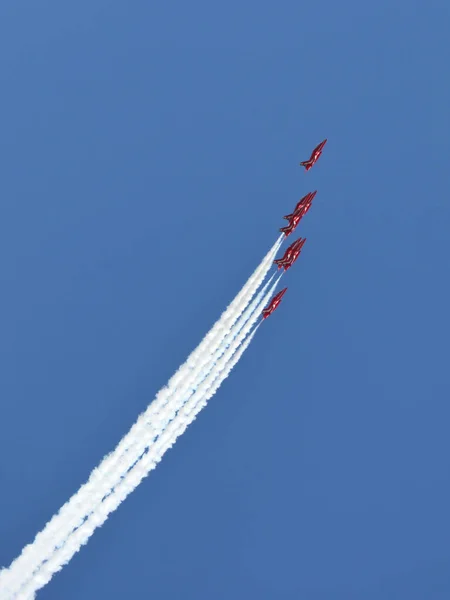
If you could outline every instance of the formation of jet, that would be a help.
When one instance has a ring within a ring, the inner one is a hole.
[[[306,171],[310,170],[314,164],[315,164],[322,153],[324,147],[327,141],[327,139],[323,141],[312,151],[310,159],[306,161],[300,162],[300,165],[305,167]]]
[[[307,193],[301,200],[299,200],[294,210],[291,214],[282,217],[290,222],[279,230],[287,237],[295,230],[301,220],[309,210],[317,191]],[[284,269],[285,272],[291,267],[298,258],[307,239],[300,237],[287,248],[283,257],[275,260],[273,263],[277,265],[277,269]],[[299,163],[307,171],[311,169],[321,155],[327,140],[325,138],[313,151],[309,160]],[[286,287],[272,298],[269,304],[262,312],[262,318],[265,319],[273,313],[280,303],[282,298],[287,290]]]
[[[263,319],[265,319],[273,313],[280,303],[282,298],[287,290],[287,287],[286,287],[275,295],[271,300],[268,306],[262,311],[262,315]]]

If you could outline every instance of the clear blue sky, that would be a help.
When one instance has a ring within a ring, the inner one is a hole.
[[[448,75],[450,12],[448,0],[281,2],[168,2],[92,0],[73,2],[3,0],[0,6],[1,131],[0,142],[0,400],[0,565],[8,565],[115,445],[220,314],[275,239],[284,214],[310,189],[319,192],[299,231],[308,238],[300,260],[282,281],[290,288],[278,312],[263,325],[245,357],[205,411],[158,467],[39,596],[43,600],[154,598],[161,600],[299,600],[446,600],[450,597],[449,276],[450,228],[450,81]],[[297,165],[324,136],[330,140],[317,165],[307,174]]]

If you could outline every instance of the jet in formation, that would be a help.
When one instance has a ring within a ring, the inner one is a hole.
[[[310,170],[314,164],[315,164],[322,153],[324,147],[327,141],[327,139],[323,141],[312,151],[310,159],[306,161],[300,162],[300,165],[305,167],[306,171]]]
[[[308,211],[311,205],[312,201],[317,194],[317,190],[313,192],[310,192],[303,197],[297,204],[293,212],[293,213],[284,216],[283,218],[289,220],[296,214],[300,212],[304,214]]]
[[[265,319],[273,313],[281,302],[281,300],[288,288],[286,287],[275,295],[271,300],[267,307],[262,311],[262,318]]]
[[[293,213],[284,216],[283,218],[289,220],[289,225],[286,226],[280,229],[280,232],[284,233],[287,238],[295,229],[303,217],[307,213],[310,208],[317,191],[309,193],[302,198],[297,204],[295,208]]]
[[[284,271],[287,271],[294,263],[298,258],[300,254],[304,244],[306,242],[306,238],[299,238],[294,242],[287,248],[283,257],[274,261],[274,264],[276,264],[278,269],[284,268]]]

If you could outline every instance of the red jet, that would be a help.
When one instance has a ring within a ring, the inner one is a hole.
[[[262,311],[262,315],[263,319],[265,319],[273,313],[281,302],[281,300],[288,288],[286,287],[274,296],[266,308]]]
[[[297,259],[301,252],[303,246],[307,238],[300,238],[294,242],[287,248],[284,256],[281,259],[277,259],[273,262],[278,266],[278,269],[282,268],[286,271],[292,266]]]
[[[303,246],[306,240],[306,238],[304,238],[299,246],[295,249],[290,258],[283,263],[282,266],[286,272],[290,267],[291,267],[298,258],[300,255]]]
[[[290,222],[287,226],[280,228],[280,232],[284,233],[286,238],[295,230],[300,221],[303,216],[303,213],[299,213],[297,214],[293,214]]]
[[[289,220],[289,225],[281,228],[280,231],[285,234],[285,237],[288,237],[296,228],[300,221],[306,214],[309,210],[311,206],[313,200],[317,192],[317,191],[308,194],[298,202],[294,212],[289,215],[284,216],[283,218]]]
[[[289,220],[299,212],[303,217],[309,209],[311,205],[312,201],[317,193],[317,190],[305,195],[297,204],[292,214],[290,214],[283,217],[284,219]]]
[[[306,161],[302,162],[300,162],[300,165],[305,167],[306,172],[307,171],[312,168],[312,167],[316,162],[322,153],[324,147],[327,141],[327,139],[326,139],[320,143],[312,152],[310,159]]]

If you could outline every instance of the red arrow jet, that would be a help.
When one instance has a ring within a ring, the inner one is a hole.
[[[273,313],[281,302],[281,300],[288,288],[286,287],[274,296],[266,308],[262,311],[262,315],[263,319],[265,319]]]
[[[327,139],[323,141],[312,151],[310,159],[306,161],[300,162],[300,165],[305,167],[306,172],[307,171],[312,168],[312,167],[316,162],[322,153],[324,147],[327,141]]]
[[[293,214],[290,222],[287,226],[280,228],[280,232],[284,233],[286,238],[295,230],[300,221],[303,216],[303,212],[298,214]]]
[[[300,245],[295,249],[290,257],[290,258],[283,262],[282,266],[285,272],[286,271],[293,265],[300,255],[303,246],[306,240],[306,238],[304,238]]]
[[[298,257],[307,238],[300,238],[294,242],[287,248],[283,257],[274,261],[278,268],[278,269],[282,268],[286,271],[291,267]]]
[[[290,221],[288,226],[282,227],[279,231],[285,234],[285,237],[288,237],[296,228],[300,221],[306,214],[309,210],[316,192],[314,192],[307,201],[302,204],[298,203],[296,209],[292,214],[282,217]]]
[[[282,268],[282,263],[287,260],[289,259],[293,252],[299,244],[301,238],[300,238],[294,242],[287,248],[283,257],[274,261],[274,264],[278,265],[278,269]]]
[[[312,201],[317,193],[317,189],[315,192],[310,192],[303,197],[297,204],[294,210],[291,214],[282,217],[287,220],[291,220],[293,216],[300,212],[304,216],[309,209],[311,205]]]

